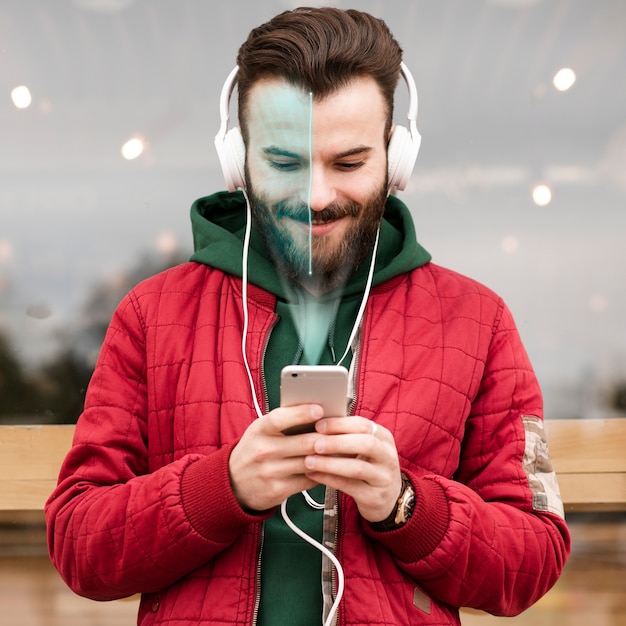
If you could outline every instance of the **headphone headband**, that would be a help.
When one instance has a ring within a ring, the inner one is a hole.
[[[403,190],[408,182],[415,164],[421,143],[421,137],[417,128],[418,98],[416,85],[412,75],[405,63],[401,61],[400,72],[408,89],[409,99],[407,116],[409,127],[395,126],[388,147],[388,178],[390,191],[395,188]],[[221,124],[215,139],[215,146],[228,190],[245,189],[245,146],[239,128],[228,129],[230,101],[237,82],[238,67],[236,65],[228,75],[221,90],[219,107]]]
[[[409,93],[409,102],[407,116],[408,119],[416,124],[418,111],[418,97],[416,85],[413,77],[410,71],[404,62],[401,62],[400,66],[401,76],[403,77]]]
[[[221,124],[220,128],[218,132],[218,136],[222,137],[226,134],[230,115],[229,110],[230,99],[234,90],[236,83],[236,79],[238,72],[238,67],[235,66],[228,76],[223,86],[221,91],[219,107]]]

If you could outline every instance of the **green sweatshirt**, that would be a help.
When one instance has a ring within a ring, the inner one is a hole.
[[[296,363],[335,364],[344,355],[363,295],[371,259],[367,257],[339,293],[330,293],[316,299],[307,292],[288,285],[279,275],[258,234],[252,230],[248,264],[248,281],[276,295],[278,321],[271,333],[264,361],[265,381],[270,410],[279,405],[279,375],[283,366]],[[261,568],[261,601],[257,625],[287,624],[294,626],[321,623],[322,609],[321,580],[321,553],[290,530],[278,512],[265,523]],[[241,193],[222,192],[197,200],[191,207],[191,217],[195,251],[190,260],[213,266],[237,277],[242,277],[243,238],[245,229],[245,201]],[[412,219],[406,206],[394,196],[389,196],[382,224],[373,284],[379,284],[397,275],[405,273],[430,261],[430,255],[416,240]],[[287,511],[297,526],[319,541],[322,536],[323,512],[309,507],[300,493],[288,499]],[[324,487],[320,485],[309,493],[319,502],[324,502]],[[349,350],[342,364],[349,368],[351,354]]]

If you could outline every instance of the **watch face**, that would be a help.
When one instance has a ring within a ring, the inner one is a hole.
[[[397,513],[394,521],[396,525],[401,525],[407,522],[410,518],[413,512],[415,500],[415,494],[412,486],[407,480],[405,488],[399,499]]]
[[[405,522],[409,520],[414,510],[415,501],[415,497],[413,492],[410,497],[407,501],[405,507]]]
[[[372,525],[379,530],[383,530],[387,531],[397,529],[406,523],[410,518],[413,512],[415,504],[415,491],[407,476],[403,473],[402,475],[403,485],[402,491],[398,499],[394,510],[387,519]]]

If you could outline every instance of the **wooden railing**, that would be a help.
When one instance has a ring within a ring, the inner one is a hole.
[[[545,421],[550,453],[557,475],[562,498],[566,511],[626,511],[626,418],[607,419],[553,420]]]
[[[550,452],[557,474],[566,511],[626,511],[626,418],[598,420],[552,420],[546,422]],[[33,425],[29,426],[0,426],[0,511],[41,510],[47,498],[54,488],[61,463],[71,445],[74,425]]]

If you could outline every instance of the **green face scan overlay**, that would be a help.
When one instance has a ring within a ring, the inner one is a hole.
[[[295,282],[316,283],[315,275],[318,268],[314,255],[318,244],[314,242],[313,227],[314,216],[311,207],[311,194],[313,182],[313,96],[285,83],[272,83],[263,87],[261,92],[254,94],[255,101],[248,114],[249,143],[247,149],[247,187],[256,223],[275,261],[287,278]]]
[[[303,347],[303,362],[318,364],[336,310],[339,294],[321,298],[313,297],[309,291],[295,288],[300,281],[310,285],[314,291],[325,291],[325,286],[316,274],[320,265],[314,257],[317,251],[325,255],[324,246],[316,241],[321,236],[312,234],[314,220],[319,224],[331,217],[316,218],[311,206],[313,179],[313,94],[304,92],[286,84],[274,84],[264,90],[262,97],[249,115],[249,143],[247,153],[247,187],[255,222],[277,266],[287,292],[292,296],[289,308]]]

